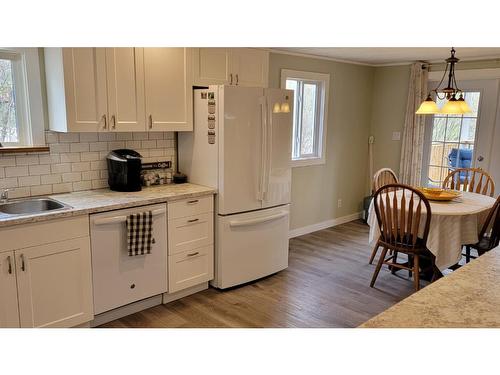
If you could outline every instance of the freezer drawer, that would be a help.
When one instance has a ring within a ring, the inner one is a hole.
[[[211,285],[222,289],[258,279],[284,269],[288,267],[288,241],[289,219],[289,204],[278,207],[240,214],[217,217],[216,259],[215,264],[215,278]]]
[[[169,256],[169,293],[173,293],[210,280],[213,278],[213,245],[208,246]]]
[[[167,231],[166,204],[159,204],[109,212],[91,215],[91,226],[92,262],[94,297],[94,309],[96,315],[127,304],[146,298],[163,293],[167,291]],[[129,256],[127,251],[126,232],[126,218],[129,214],[141,212],[151,210],[153,214],[153,233],[154,243],[150,254],[134,256]]]

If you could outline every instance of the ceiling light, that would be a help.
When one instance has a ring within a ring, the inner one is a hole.
[[[451,50],[451,56],[445,60],[447,65],[441,80],[435,89],[430,91],[425,101],[422,102],[415,114],[434,114],[438,113],[449,114],[456,114],[460,115],[471,112],[469,105],[465,101],[463,95],[463,91],[458,88],[455,76],[455,64],[460,60],[455,57],[455,51],[453,47]],[[433,93],[437,96],[436,97],[442,100],[446,99],[447,101],[440,111],[436,103],[432,98],[431,93]],[[448,83],[446,87],[439,89],[444,80],[448,72]]]

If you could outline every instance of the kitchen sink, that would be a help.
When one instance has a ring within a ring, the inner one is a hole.
[[[16,215],[25,214],[34,214],[57,210],[65,209],[70,208],[69,206],[50,198],[34,198],[32,199],[28,199],[4,203],[0,204],[0,214]]]

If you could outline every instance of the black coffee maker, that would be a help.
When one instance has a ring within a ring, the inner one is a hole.
[[[142,156],[136,151],[128,149],[118,149],[110,152],[107,157],[108,175],[108,183],[111,190],[126,192],[139,191],[142,189],[141,182],[141,171],[142,165],[141,160]]]

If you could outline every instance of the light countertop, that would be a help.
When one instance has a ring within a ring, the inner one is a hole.
[[[52,219],[119,209],[166,202],[176,200],[201,196],[216,193],[215,189],[204,186],[188,183],[183,184],[172,184],[147,187],[140,191],[136,192],[118,192],[107,189],[101,189],[84,191],[53,195],[48,196],[72,207],[64,210],[36,214],[10,215],[0,214],[0,227],[43,221]]]
[[[500,248],[496,248],[426,287],[359,326],[365,328],[435,328],[500,327]]]

